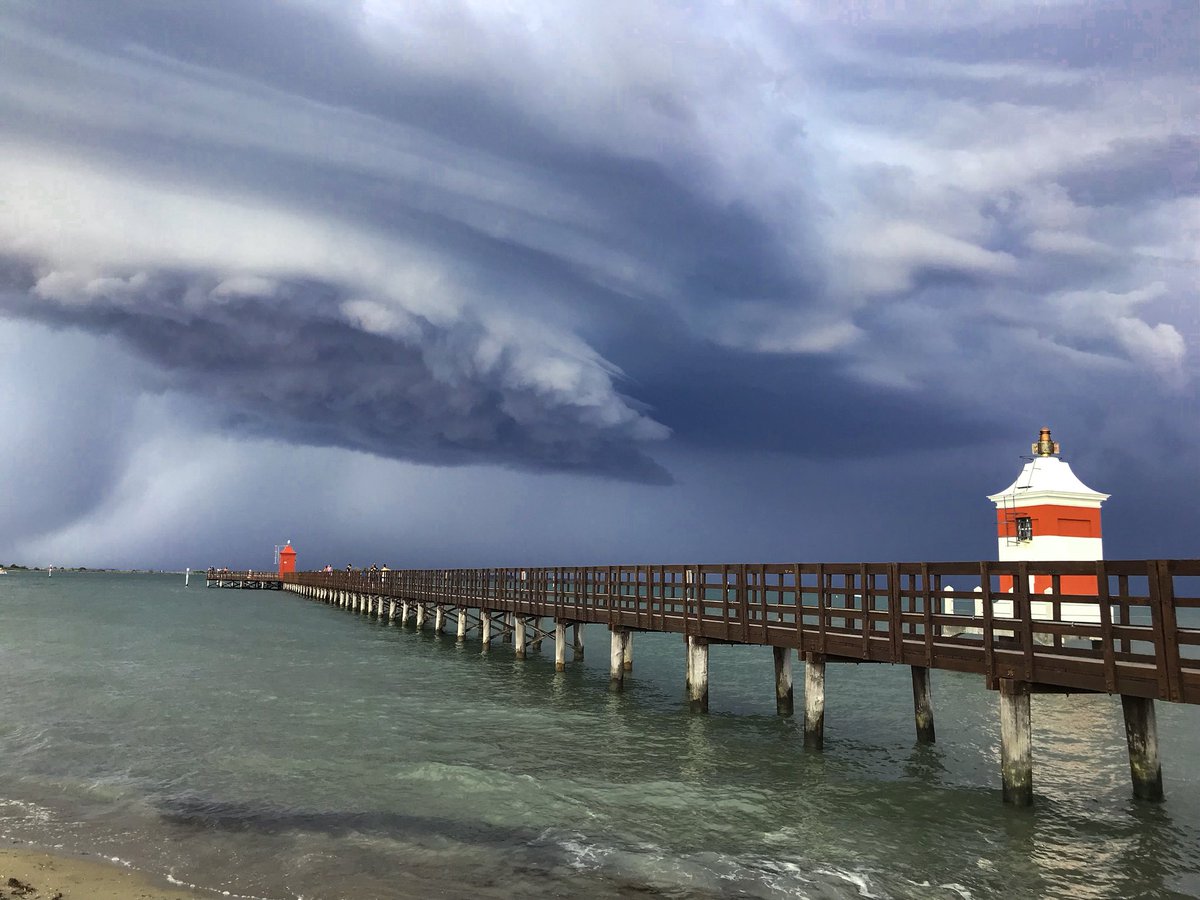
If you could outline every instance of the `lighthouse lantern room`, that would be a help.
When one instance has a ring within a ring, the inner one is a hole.
[[[999,561],[1065,561],[1102,559],[1101,505],[1110,495],[1091,490],[1073,472],[1069,464],[1059,456],[1061,446],[1052,440],[1050,428],[1042,428],[1038,440],[1032,444],[1032,454],[1013,483],[987,499],[995,503]],[[1060,593],[1096,596],[1097,588],[1095,576],[1065,575],[1060,578]],[[1099,621],[1098,605],[1090,604],[1064,604],[1063,619],[1079,621]],[[1051,590],[1052,581],[1049,575],[1031,576],[1030,593],[1040,594]],[[1000,586],[1002,591],[1012,590],[1012,579],[1004,576]]]

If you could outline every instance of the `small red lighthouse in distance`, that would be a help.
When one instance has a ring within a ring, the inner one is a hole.
[[[1051,561],[1098,560],[1103,558],[1100,506],[1110,495],[1097,492],[1083,484],[1065,461],[1059,458],[1060,445],[1051,440],[1050,428],[1042,428],[1037,442],[1031,445],[1032,456],[1011,485],[988,498],[995,504],[999,555],[1001,561],[1040,560]],[[1095,596],[1098,591],[1095,576],[1061,576],[1061,593]],[[1098,620],[1098,609],[1092,604],[1069,604],[1072,615],[1063,618],[1087,621]],[[1030,593],[1043,593],[1052,587],[1049,575],[1031,576]],[[1009,577],[1001,577],[1001,590],[1008,591],[1013,586]]]
[[[295,571],[296,552],[292,547],[289,540],[284,547],[279,550],[278,559],[278,567],[279,575],[282,576]]]

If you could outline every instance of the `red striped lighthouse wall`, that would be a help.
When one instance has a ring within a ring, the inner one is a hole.
[[[997,536],[1002,546],[1007,550],[1009,541],[1015,538],[1015,518],[1028,516],[1034,538],[1030,547],[1036,542],[1037,558],[1059,560],[1102,558],[1101,509],[1054,504],[1053,503],[996,510]],[[1095,576],[1065,575],[1060,577],[1059,591],[1068,594],[1095,596],[1099,593]],[[1032,579],[1031,592],[1040,594],[1053,587],[1051,575],[1034,575]],[[1008,576],[1000,576],[1000,590],[1005,593],[1013,588],[1013,579]],[[1023,554],[1012,558],[1031,559],[1036,557]],[[1002,553],[1001,558],[1010,554]]]

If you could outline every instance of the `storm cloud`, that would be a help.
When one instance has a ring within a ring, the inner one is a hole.
[[[1148,2],[1132,10],[1081,3],[892,4],[549,4],[342,2],[90,3],[8,3],[0,14],[0,326],[60,349],[59,382],[122,386],[77,412],[77,428],[99,423],[82,488],[49,491],[40,512],[3,535],[12,547],[34,547],[130,495],[127,468],[156,440],[175,441],[148,411],[195,410],[193,445],[237,439],[249,457],[295,446],[322,448],[353,469],[358,454],[418,467],[450,493],[496,467],[576,491],[584,508],[615,484],[658,486],[652,504],[666,520],[725,500],[697,493],[697,482],[764,484],[765,472],[837,470],[850,502],[864,505],[877,474],[927,452],[973,473],[978,453],[1013,454],[1043,423],[1078,436],[1106,490],[1153,491],[1119,464],[1140,440],[1171,448],[1175,482],[1197,487],[1200,199],[1198,14],[1183,3]],[[62,463],[53,449],[31,458],[34,432],[9,443],[5,474]],[[10,398],[54,394],[32,367],[10,363]],[[896,489],[897,507],[937,490],[911,483]],[[1164,513],[1191,528],[1196,520],[1179,504]],[[626,519],[597,512],[596,533]],[[767,507],[764,521],[787,522],[788,509]]]

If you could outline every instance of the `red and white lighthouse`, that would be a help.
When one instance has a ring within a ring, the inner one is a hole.
[[[1038,441],[1032,445],[1032,456],[1014,482],[1002,491],[987,498],[995,504],[999,561],[1038,560],[1058,561],[1102,559],[1101,505],[1110,495],[1097,492],[1085,485],[1059,456],[1059,444],[1051,440],[1050,428],[1042,428]],[[1078,575],[1061,577],[1061,592],[1065,594],[1097,595],[1096,577]],[[1039,594],[1051,589],[1051,577],[1047,575],[1031,576],[1031,592]],[[1071,618],[1092,618],[1085,610],[1093,605],[1068,604],[1082,607]],[[1011,579],[1001,578],[1001,590],[1010,590]]]

